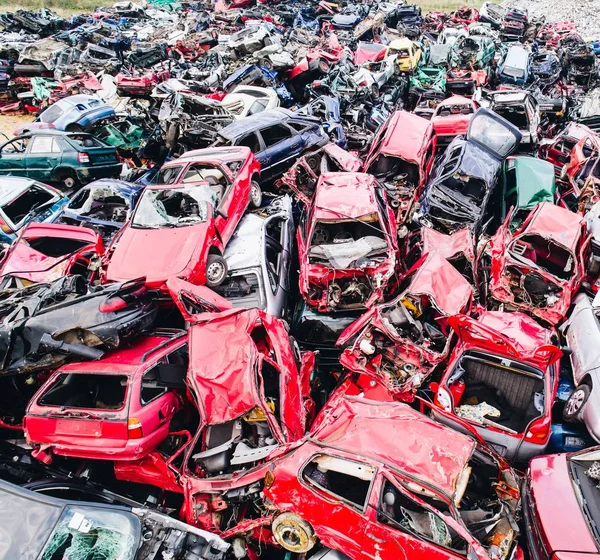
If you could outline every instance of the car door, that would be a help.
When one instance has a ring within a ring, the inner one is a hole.
[[[465,558],[469,549],[468,543],[447,521],[445,517],[422,500],[416,498],[409,492],[390,474],[380,473],[375,487],[377,491],[372,492],[368,512],[369,520],[366,525],[363,540],[363,554],[369,558],[393,558],[397,560],[419,560],[423,558],[430,560],[451,560]]]
[[[4,174],[9,174],[19,176],[27,176],[25,165],[26,152],[31,138],[18,138],[5,143],[0,149],[0,172]]]
[[[598,305],[599,301],[590,299],[586,294],[579,294],[574,300],[575,305],[569,317],[568,321],[562,329],[568,346],[571,350],[570,358],[574,380],[577,386],[587,374],[590,374],[593,381],[600,375],[600,322],[594,308],[594,304]]]
[[[272,296],[267,299],[273,302],[268,311],[276,316],[281,317],[284,311],[290,287],[290,278],[289,280],[291,255],[288,249],[291,245],[288,236],[288,228],[287,219],[279,216],[272,217],[266,226],[265,243],[264,251],[266,271],[263,271],[266,277],[267,288],[271,290]]]
[[[522,139],[522,135],[518,128],[513,125],[508,121],[487,108],[480,108],[473,115],[470,121],[466,137],[467,141],[472,142],[480,148],[499,160],[502,160],[512,154],[518,147]]]
[[[367,512],[372,484],[376,474],[376,468],[369,464],[348,459],[341,454],[320,453],[312,456],[304,465],[299,474],[302,499],[296,504],[295,513],[312,524],[322,544],[326,546],[334,546],[352,558],[370,557],[363,554],[362,537],[367,527]]]
[[[54,136],[34,135],[31,141],[26,156],[26,166],[28,177],[38,180],[46,181],[52,179],[54,174],[54,170],[61,162],[61,150]]]
[[[257,157],[261,165],[261,182],[278,178],[281,174],[289,168],[297,156],[302,152],[304,145],[302,137],[288,126],[278,122],[259,131],[266,149]]]
[[[185,371],[182,375],[183,379],[187,370],[188,356],[187,344],[184,344],[161,357],[143,372],[140,387],[139,400],[138,410],[133,413],[134,407],[132,405],[130,414],[136,418],[141,424],[144,437],[154,433],[170,421],[177,407],[177,397],[172,390],[159,383],[160,379],[159,369],[166,366],[182,367]]]

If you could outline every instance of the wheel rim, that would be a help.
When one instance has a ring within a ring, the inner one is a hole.
[[[573,393],[569,399],[566,405],[566,411],[568,415],[574,415],[578,413],[583,405],[585,400],[585,392],[580,389]]]
[[[71,177],[68,177],[63,180],[64,185],[68,188],[72,188],[75,184],[75,180]]]
[[[224,268],[221,263],[217,262],[213,262],[208,265],[207,270],[207,276],[210,281],[213,282],[220,280],[224,273]]]
[[[252,201],[255,206],[259,206],[261,202],[261,194],[259,185],[253,184],[251,188],[251,195]]]

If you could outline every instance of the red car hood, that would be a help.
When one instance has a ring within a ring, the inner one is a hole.
[[[567,463],[566,454],[535,457],[530,464],[530,497],[540,529],[544,534],[552,550],[561,554],[553,557],[567,560],[578,557],[567,553],[582,553],[598,555],[598,549],[593,540],[576,496]]]
[[[471,115],[465,115],[459,114],[457,115],[453,115],[442,117],[434,117],[431,122],[437,135],[459,135],[466,134],[470,121]]]
[[[126,227],[119,239],[107,269],[107,279],[113,281],[119,281],[145,277],[148,282],[165,280],[169,277],[182,275],[199,256],[207,240],[210,222],[204,222],[192,226],[176,228],[142,229]]]

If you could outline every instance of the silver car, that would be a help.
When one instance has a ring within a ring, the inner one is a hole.
[[[570,359],[572,367],[575,389],[570,396],[565,405],[563,413],[564,419],[568,422],[583,421],[592,437],[600,444],[600,299],[598,295],[594,300],[582,292],[574,298],[574,308],[568,320],[561,328],[568,346],[571,351]]]
[[[292,198],[287,195],[273,200],[269,206],[257,210],[244,216],[227,246],[223,255],[228,265],[228,275],[224,282],[213,290],[230,301],[235,308],[259,308],[278,318],[284,317],[290,288],[290,274],[292,246],[294,237],[294,225],[292,213]]]

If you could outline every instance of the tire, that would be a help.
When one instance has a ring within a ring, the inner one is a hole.
[[[266,58],[263,58],[258,61],[258,65],[265,68],[269,70],[273,70],[273,64],[270,60]]]
[[[207,259],[206,272],[206,285],[210,288],[218,287],[226,278],[228,270],[228,264],[222,256],[214,254],[210,254]]]
[[[63,186],[67,190],[73,190],[79,186],[79,181],[74,171],[64,171],[59,174],[59,180]]]
[[[379,87],[377,84],[373,84],[371,87],[371,96],[373,100],[378,100],[380,96],[380,92]]]
[[[71,123],[65,128],[66,132],[77,133],[82,132],[83,128],[79,125],[75,123]]]
[[[256,180],[252,180],[251,185],[250,196],[249,203],[252,208],[259,208],[262,204],[262,191],[260,186]]]
[[[288,512],[279,515],[273,520],[272,527],[273,535],[278,544],[288,551],[301,554],[310,551],[314,546],[316,542],[316,537],[312,528],[309,523],[292,513]]]
[[[582,415],[584,407],[591,393],[591,387],[586,384],[582,384],[573,391],[565,404],[563,412],[563,417],[565,421],[571,423],[580,422],[582,419]]]
[[[320,59],[318,63],[318,69],[325,75],[329,73],[330,69],[330,64],[326,61],[322,59]]]

